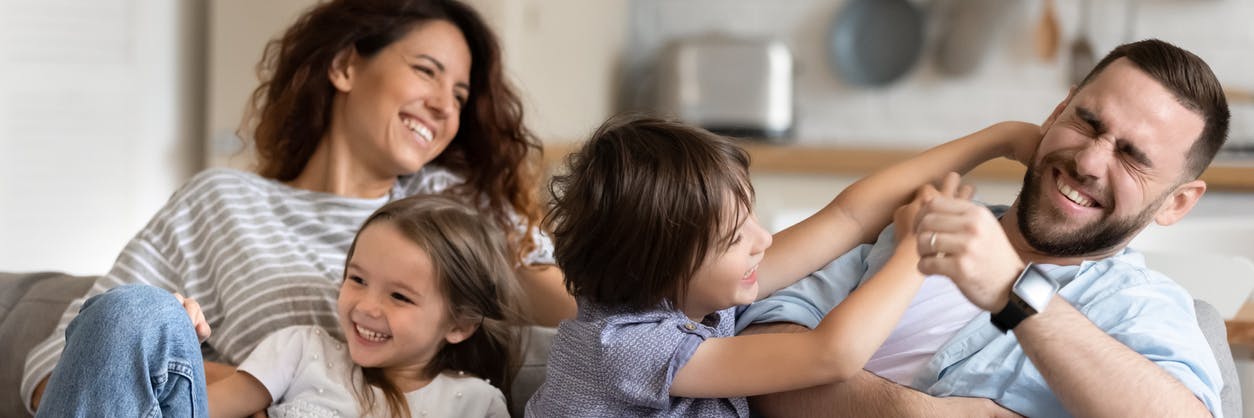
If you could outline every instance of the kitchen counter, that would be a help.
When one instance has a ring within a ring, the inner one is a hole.
[[[776,145],[746,142],[740,144],[750,153],[753,173],[761,174],[863,175],[916,154],[921,150],[905,149],[792,145]],[[1201,177],[1208,185],[1209,190],[1242,191],[1254,191],[1254,158],[1232,158],[1221,155]],[[983,164],[970,173],[968,177],[987,180],[1021,181],[1025,169],[1019,163],[1006,159],[997,159]],[[577,148],[578,143],[555,143],[546,145],[545,160],[546,167],[558,167],[566,156]]]

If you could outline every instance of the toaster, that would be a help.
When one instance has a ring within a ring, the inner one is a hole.
[[[780,142],[791,136],[794,120],[793,59],[788,47],[778,40],[741,38],[719,35],[705,35],[676,40],[668,46],[659,60],[657,100],[657,109],[683,121],[724,135]]]

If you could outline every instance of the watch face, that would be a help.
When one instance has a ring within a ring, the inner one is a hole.
[[[1038,312],[1043,311],[1057,290],[1056,284],[1034,266],[1029,266],[1031,271],[1023,275],[1015,285],[1015,293],[1025,302]]]

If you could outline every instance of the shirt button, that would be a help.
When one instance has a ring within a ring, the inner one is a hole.
[[[463,393],[461,392],[457,392],[455,396],[459,398],[463,396]]]
[[[324,389],[322,388],[317,388],[317,392],[320,394],[324,393]]]
[[[697,328],[696,324],[689,322],[690,323],[685,323],[683,326],[686,330],[693,331]]]
[[[342,349],[342,345],[337,343],[337,344],[334,345],[334,349],[338,351]]]
[[[314,333],[316,334],[314,335],[321,335],[321,330],[319,329],[315,329]]]
[[[319,359],[319,355],[315,354],[312,357],[313,360],[317,360]]]

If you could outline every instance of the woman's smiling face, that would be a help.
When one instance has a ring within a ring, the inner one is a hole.
[[[451,23],[441,19],[416,24],[406,35],[369,57],[362,57],[350,48],[337,59],[337,65],[333,65],[330,77],[338,92],[332,122],[332,138],[341,137],[353,158],[382,176],[397,176],[415,172],[442,153],[458,132],[461,110],[470,94],[471,53],[462,32]]]

